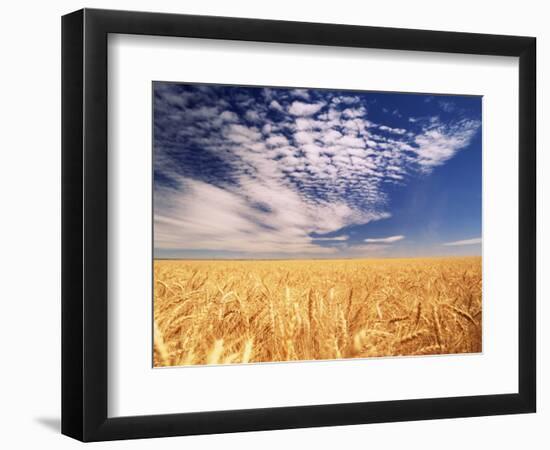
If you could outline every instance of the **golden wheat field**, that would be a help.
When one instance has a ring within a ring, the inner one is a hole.
[[[456,353],[480,352],[482,348],[481,257],[450,258],[344,260],[228,261],[156,260],[154,264],[154,366],[242,363]]]

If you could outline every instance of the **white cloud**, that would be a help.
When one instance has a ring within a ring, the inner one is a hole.
[[[415,137],[414,141],[417,146],[415,150],[418,156],[418,163],[423,171],[427,172],[431,171],[433,167],[440,166],[455,155],[457,151],[467,146],[481,125],[479,121],[471,120],[462,120],[451,125],[445,125],[440,122],[439,118],[432,118],[428,127],[423,130],[423,132]]]
[[[365,242],[370,243],[390,244],[396,242],[400,241],[406,238],[402,235],[395,235],[397,236],[392,236],[384,238],[369,238],[365,239]]]
[[[231,124],[226,130],[225,136],[232,141],[238,143],[247,143],[257,141],[261,138],[261,134],[258,129],[252,128],[237,124]]]
[[[405,134],[407,130],[406,129],[398,128],[394,128],[383,125],[379,126],[379,128],[380,130],[396,134],[401,135]]]
[[[352,104],[356,103],[360,101],[360,98],[356,96],[337,96],[332,99],[332,103],[338,104],[342,103],[347,104]]]
[[[269,106],[270,106],[270,108],[274,109],[280,112],[284,112],[284,110],[280,103],[276,100],[272,100]]]
[[[359,107],[361,108],[348,108],[342,111],[342,115],[345,117],[350,118],[356,118],[361,117],[365,115],[367,111],[364,107]]]
[[[479,238],[475,238],[450,242],[442,244],[442,245],[447,246],[463,246],[474,245],[478,245],[482,243],[482,239],[480,236]]]
[[[296,129],[301,131],[320,130],[327,128],[327,124],[325,122],[309,118],[298,117],[295,122]]]
[[[438,103],[442,110],[449,113],[453,112],[456,108],[456,107],[455,103],[451,101],[441,100]]]
[[[333,129],[329,129],[329,130],[325,132],[321,135],[321,139],[324,143],[328,144],[332,144],[337,142],[342,136],[342,134],[338,131]]]
[[[257,122],[261,120],[261,116],[258,112],[253,110],[248,110],[245,115],[246,119],[252,122]]]
[[[359,148],[365,148],[366,144],[364,140],[350,135],[346,135],[339,139],[338,143],[346,147]]]
[[[301,101],[294,101],[289,108],[289,113],[295,116],[310,116],[317,113],[325,104],[321,102],[319,103],[312,103],[314,104],[299,102]]]
[[[294,136],[294,139],[300,144],[312,144],[315,140],[315,134],[310,132],[300,131],[301,132],[297,132]]]
[[[284,146],[289,144],[289,143],[286,137],[282,135],[273,135],[266,139],[266,143],[272,146]]]
[[[218,187],[201,181],[180,178],[178,188],[158,188],[155,192],[155,247],[159,249],[171,249],[180,248],[200,250],[205,249],[260,254],[329,254],[338,251],[334,248],[318,246],[312,242],[318,238],[311,238],[310,234],[324,234],[352,223],[366,223],[384,218],[384,214],[358,212],[341,202],[311,204],[305,200],[293,189],[270,179],[249,179],[245,176],[238,187]],[[338,237],[331,240],[342,240],[346,237]]]
[[[292,95],[296,97],[299,97],[306,100],[310,100],[310,95],[308,89],[293,89],[291,92]]]
[[[186,112],[186,116],[188,113],[191,117],[201,119],[212,119],[218,116],[219,112],[218,108],[214,106],[212,107],[203,106]]]
[[[220,118],[225,121],[230,122],[237,122],[238,120],[238,115],[231,111],[226,110],[221,113]]]
[[[349,237],[348,235],[341,235],[343,236],[331,237],[314,237],[311,239],[318,241],[346,241],[350,238]]]
[[[402,117],[402,115],[397,108],[392,111],[392,115],[396,116],[400,118]]]

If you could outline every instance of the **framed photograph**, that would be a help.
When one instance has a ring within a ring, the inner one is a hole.
[[[535,38],[230,18],[84,9],[62,17],[62,243],[62,433],[83,441],[94,441],[535,412],[536,398],[536,188]]]

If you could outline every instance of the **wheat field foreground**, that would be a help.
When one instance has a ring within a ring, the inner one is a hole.
[[[352,260],[224,261],[158,260],[154,261],[154,363],[156,367],[165,366],[242,363],[416,355],[481,352],[482,346],[481,257],[476,257],[450,258]]]

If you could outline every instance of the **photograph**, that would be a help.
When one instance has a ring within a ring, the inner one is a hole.
[[[154,367],[320,360],[421,355],[480,353],[482,349],[482,97],[478,96],[357,91],[329,89],[235,86],[154,81],[153,85],[154,249]]]

